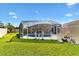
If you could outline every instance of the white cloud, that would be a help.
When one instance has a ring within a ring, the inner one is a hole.
[[[51,18],[46,18],[49,20],[51,20]]]
[[[64,15],[67,16],[69,17],[74,16],[72,14],[68,13]]]
[[[12,12],[10,12],[9,15],[16,15],[16,13]]]
[[[79,13],[75,12],[77,13],[74,13],[74,15],[79,15]]]
[[[66,5],[68,8],[72,8],[76,3],[66,3]]]
[[[36,14],[40,12],[37,10],[33,12],[37,13]]]
[[[68,3],[65,5],[70,6],[72,6],[76,4],[77,3]]]
[[[46,18],[49,19],[51,18]]]
[[[13,18],[17,19],[17,16],[15,15],[14,14]]]
[[[12,12],[10,12],[9,15],[13,17],[11,18],[17,19],[16,13]]]

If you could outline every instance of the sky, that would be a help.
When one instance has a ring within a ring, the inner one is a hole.
[[[10,23],[14,25],[15,26],[20,26],[18,25],[22,22],[21,21],[27,20],[25,21],[30,20],[51,20],[59,23],[62,24],[72,21],[77,20],[79,20],[79,4],[77,3],[0,3],[0,21],[4,23],[5,24]]]

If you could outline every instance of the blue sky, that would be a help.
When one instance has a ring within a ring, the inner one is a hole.
[[[20,22],[24,20],[53,20],[54,21],[62,24],[68,22],[75,20],[78,20],[79,18],[79,4],[75,3],[3,3],[1,4],[0,2],[0,21],[4,23],[5,24],[9,23],[9,22],[16,26],[19,26]]]

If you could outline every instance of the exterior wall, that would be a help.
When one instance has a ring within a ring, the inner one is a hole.
[[[4,36],[6,33],[7,35],[7,28],[0,28],[0,38]]]
[[[19,32],[19,29],[15,29],[16,32]]]
[[[66,25],[61,28],[61,32],[59,36],[60,38],[60,39],[64,37],[64,36],[68,36],[75,40],[77,45],[78,43],[79,45],[79,25],[67,25],[69,26]]]

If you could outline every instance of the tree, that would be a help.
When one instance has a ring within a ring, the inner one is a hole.
[[[4,25],[0,20],[0,27],[4,27]]]
[[[15,27],[10,23],[9,22],[7,26],[8,32],[8,33],[15,32]]]

